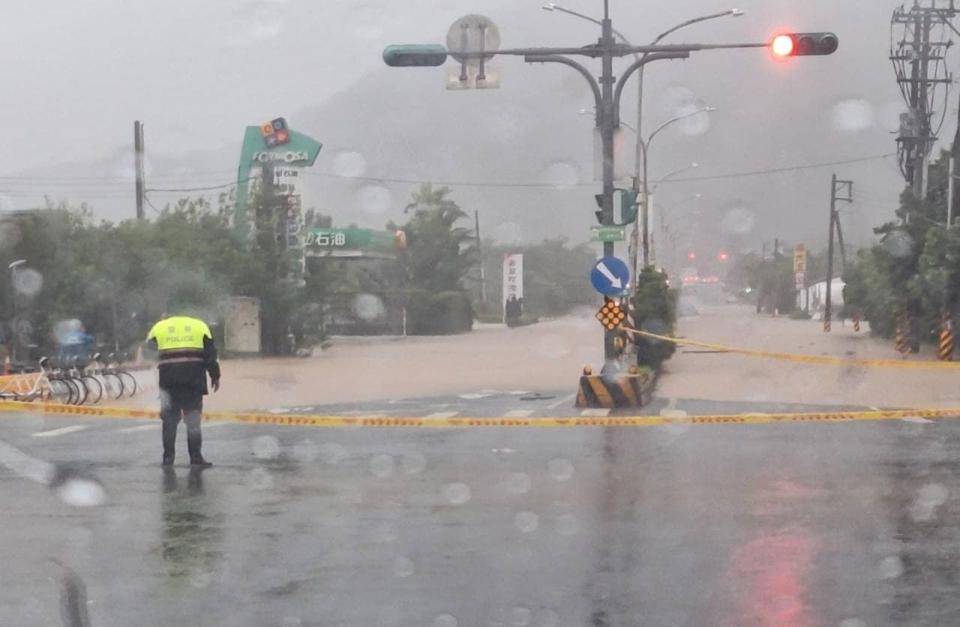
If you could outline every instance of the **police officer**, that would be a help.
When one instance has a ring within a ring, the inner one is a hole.
[[[159,384],[161,392],[161,409],[163,449],[163,466],[172,466],[174,459],[178,422],[183,419],[187,426],[188,448],[191,466],[207,467],[212,466],[202,455],[201,415],[203,395],[208,394],[207,381],[208,373],[214,392],[219,389],[221,375],[216,348],[209,328],[202,320],[186,316],[166,317],[155,324],[146,339],[159,351]]]

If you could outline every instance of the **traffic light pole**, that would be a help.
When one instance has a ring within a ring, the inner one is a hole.
[[[692,52],[711,50],[755,48],[768,48],[771,43],[695,44],[635,46],[617,43],[613,36],[614,31],[609,14],[609,0],[604,0],[604,16],[601,22],[601,36],[597,43],[580,47],[485,49],[486,41],[481,32],[479,50],[466,50],[466,43],[458,50],[450,51],[440,45],[393,45],[384,49],[383,57],[386,64],[393,67],[435,66],[443,65],[450,54],[465,67],[468,60],[484,61],[494,56],[521,56],[529,63],[559,63],[572,68],[584,77],[591,89],[595,99],[596,123],[601,135],[603,162],[602,166],[603,182],[599,215],[601,226],[613,226],[614,166],[614,142],[615,130],[620,124],[620,101],[625,84],[634,73],[650,62],[667,59],[687,59]],[[600,58],[603,67],[599,83],[584,65],[574,60],[571,56]],[[831,54],[836,48],[836,37],[829,33],[829,49],[817,51],[807,45],[803,52],[795,51],[794,38],[801,35],[790,35],[790,54]],[[604,354],[607,370],[615,363],[616,357],[613,334],[606,330],[604,340]],[[617,79],[613,74],[613,58],[641,55]],[[614,255],[614,242],[604,242],[604,256]]]

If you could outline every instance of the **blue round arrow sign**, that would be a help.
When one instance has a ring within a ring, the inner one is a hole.
[[[590,277],[592,286],[600,293],[609,296],[620,294],[626,290],[630,275],[627,265],[621,260],[615,257],[602,257],[593,266]]]

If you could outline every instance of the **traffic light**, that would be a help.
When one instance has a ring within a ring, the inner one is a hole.
[[[638,207],[637,199],[638,197],[638,192],[632,190],[622,189],[617,189],[615,193],[618,193],[620,199],[621,219],[620,225],[626,225],[632,223],[637,219]]]
[[[827,55],[833,54],[838,49],[838,39],[835,34],[826,32],[818,33],[786,33],[775,36],[770,43],[770,49],[775,56],[781,58],[796,56],[804,56]]]
[[[696,260],[696,254],[694,251],[690,251],[687,256],[688,258],[688,260],[692,261]]]
[[[444,46],[435,44],[410,44],[406,45],[391,45],[386,47],[383,52],[384,63],[392,67],[417,67],[440,66],[446,62],[448,53]]]
[[[721,251],[718,255],[718,261],[722,263],[726,263],[729,259],[729,255],[725,251]]]

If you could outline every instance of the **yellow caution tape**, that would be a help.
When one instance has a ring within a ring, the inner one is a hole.
[[[893,410],[723,414],[682,417],[651,416],[559,417],[535,417],[523,418],[501,417],[407,417],[270,414],[235,412],[208,412],[204,414],[204,422],[232,422],[246,424],[332,428],[461,428],[493,427],[502,428],[587,427],[645,427],[675,425],[706,425],[873,421],[921,417],[929,419],[960,417],[960,408],[894,409]],[[82,407],[44,403],[28,403],[0,401],[0,412],[34,413],[122,419],[139,418],[159,419],[159,411],[110,407]]]
[[[960,369],[960,362],[948,362],[923,360],[919,361],[913,361],[890,359],[854,359],[820,355],[797,354],[780,352],[755,350],[710,343],[688,339],[665,336],[622,326],[621,330],[631,334],[676,344],[704,348],[717,351],[802,363],[820,364],[847,367],[871,368],[914,369],[933,370]]]

